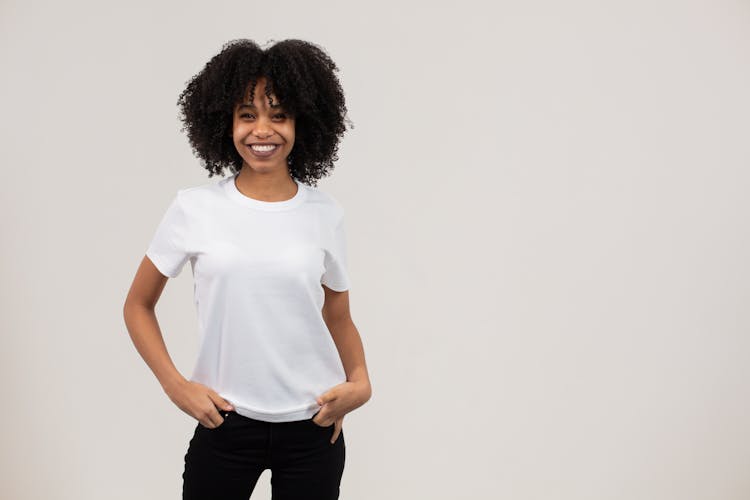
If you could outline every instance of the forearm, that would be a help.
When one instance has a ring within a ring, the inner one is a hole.
[[[125,303],[123,311],[126,327],[137,350],[158,380],[165,392],[176,385],[186,380],[178,371],[168,353],[156,316],[154,309],[140,304]]]
[[[347,376],[347,381],[357,382],[363,385],[367,392],[368,399],[371,390],[369,376],[367,370],[363,346],[359,333],[351,318],[348,317],[338,321],[327,323],[333,339],[335,343],[345,371]]]

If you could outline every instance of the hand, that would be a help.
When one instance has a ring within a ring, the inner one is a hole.
[[[222,424],[224,420],[219,413],[219,409],[226,411],[234,409],[232,405],[221,397],[214,391],[208,387],[199,383],[187,380],[184,380],[165,391],[169,397],[180,409],[200,422],[204,427],[211,428],[215,428]]]
[[[331,444],[336,441],[342,429],[344,416],[348,413],[362,405],[370,398],[370,387],[369,383],[348,381],[335,386],[324,393],[317,398],[318,404],[322,407],[313,420],[314,423],[326,427],[334,423],[335,427],[331,440]]]

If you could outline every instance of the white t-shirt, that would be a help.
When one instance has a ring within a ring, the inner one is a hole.
[[[174,278],[179,275],[186,262],[190,261],[194,279],[194,296],[199,323],[199,351],[190,380],[206,385],[230,402],[241,415],[269,422],[281,422],[309,419],[320,409],[315,398],[335,385],[346,382],[346,375],[334,341],[322,316],[324,297],[323,284],[336,291],[348,290],[350,284],[347,272],[343,208],[334,198],[312,186],[297,181],[298,191],[291,199],[275,202],[260,201],[242,194],[235,185],[236,174],[215,182],[179,190],[157,228],[146,254],[163,275]]]

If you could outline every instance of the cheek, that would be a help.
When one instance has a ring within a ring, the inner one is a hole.
[[[292,120],[287,125],[286,131],[286,135],[289,141],[290,142],[294,142],[296,135],[296,126],[294,121]]]
[[[246,133],[246,125],[245,125],[240,122],[235,122],[233,126],[233,134],[235,137],[239,137]]]
[[[234,125],[232,133],[233,141],[235,145],[238,149],[243,147],[246,139],[250,133],[250,129],[246,126],[240,125]]]

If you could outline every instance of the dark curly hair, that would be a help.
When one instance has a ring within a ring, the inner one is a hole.
[[[241,169],[243,160],[235,148],[232,137],[234,107],[245,97],[249,88],[252,101],[258,77],[265,77],[267,81],[265,93],[270,98],[273,93],[285,110],[295,118],[295,139],[293,148],[287,159],[290,173],[296,180],[315,186],[319,179],[330,174],[338,157],[338,144],[346,129],[344,122],[354,125],[346,116],[347,111],[344,94],[336,74],[338,67],[320,46],[306,41],[295,39],[283,40],[264,50],[250,39],[236,39],[224,44],[221,51],[211,59],[199,73],[192,77],[179,97],[180,118],[194,152],[209,173],[209,178],[216,174],[223,175],[225,167],[235,174]]]

